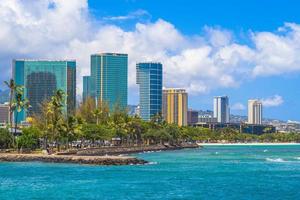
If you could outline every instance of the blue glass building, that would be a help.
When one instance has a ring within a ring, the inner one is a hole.
[[[18,122],[24,121],[27,116],[31,116],[40,112],[42,102],[51,98],[56,90],[60,89],[64,91],[66,95],[66,101],[65,112],[68,113],[75,111],[76,105],[76,60],[37,60],[17,59],[13,61],[13,78],[16,84],[24,86],[24,98],[27,98],[29,100],[31,107],[27,112],[23,111],[18,114]]]
[[[91,95],[91,85],[92,81],[91,80],[91,76],[83,76],[83,90],[82,97],[84,102],[88,97],[92,96]]]
[[[143,120],[149,121],[153,116],[157,114],[161,114],[162,110],[162,77],[163,79],[162,72],[162,64],[160,63],[139,63],[136,65],[137,77],[137,84],[139,85],[140,103],[140,115]]]
[[[91,92],[91,96],[102,102],[108,103],[110,110],[112,110],[117,106],[123,109],[127,109],[128,89],[128,54],[106,53],[97,54],[91,55],[91,85],[92,87]]]

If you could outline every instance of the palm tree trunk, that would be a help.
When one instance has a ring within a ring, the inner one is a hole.
[[[18,121],[17,123],[18,117],[18,111],[16,114],[15,124],[13,138],[13,144],[15,147],[15,137],[17,133],[17,129]]]

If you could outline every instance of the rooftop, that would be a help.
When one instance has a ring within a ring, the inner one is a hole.
[[[94,54],[90,55],[92,56],[128,56],[128,54],[118,53],[96,53]]]
[[[25,61],[36,62],[40,61],[49,62],[76,62],[76,59],[51,59],[53,60],[49,59],[13,59],[13,61]]]

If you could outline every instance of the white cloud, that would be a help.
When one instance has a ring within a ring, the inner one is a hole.
[[[231,106],[231,110],[245,110],[246,108],[244,104],[240,103],[236,103]]]
[[[279,28],[280,32],[278,34],[267,32],[262,32],[254,34],[253,39],[256,46],[256,53],[255,66],[253,70],[253,76],[262,76],[277,75],[299,71],[300,71],[300,59],[299,55],[300,51],[299,44],[300,46],[300,27],[298,24],[286,23],[285,22],[285,26]]]
[[[275,96],[264,99],[261,100],[264,107],[276,107],[281,105],[285,102],[284,101],[283,97],[278,95],[273,95]]]
[[[129,13],[129,14],[121,16],[114,16],[106,17],[102,18],[105,20],[114,21],[120,21],[131,20],[143,17],[151,18],[151,16],[146,10],[140,9],[135,11]]]
[[[125,30],[118,26],[113,24],[114,19],[119,20],[132,19],[139,16],[146,15],[146,11],[140,10],[127,15],[113,18],[106,17],[97,20],[91,17],[87,0],[0,0],[0,61],[1,71],[5,66],[4,75],[0,76],[0,80],[7,79],[11,58],[47,58],[51,59],[70,58],[77,58],[78,68],[78,89],[80,94],[82,86],[82,75],[89,75],[90,55],[97,52],[120,52],[129,54],[129,86],[130,92],[136,92],[135,75],[135,63],[143,61],[161,61],[164,66],[164,86],[169,87],[185,87],[193,96],[202,93],[206,93],[213,89],[222,88],[237,87],[246,79],[252,77],[274,75],[300,71],[300,47],[300,25],[288,23],[280,29],[280,33],[261,32],[253,33],[252,38],[255,48],[235,42],[233,32],[219,28],[204,27],[204,34],[191,36],[184,35],[172,24],[162,19],[149,23],[137,23],[132,30]]]

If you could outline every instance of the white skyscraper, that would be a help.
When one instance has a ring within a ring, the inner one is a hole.
[[[262,103],[258,100],[254,99],[250,99],[252,100],[248,100],[248,123],[251,124],[262,124]]]
[[[218,123],[229,123],[230,114],[229,105],[229,98],[226,96],[216,96],[218,97],[214,97],[214,118],[216,118]]]

